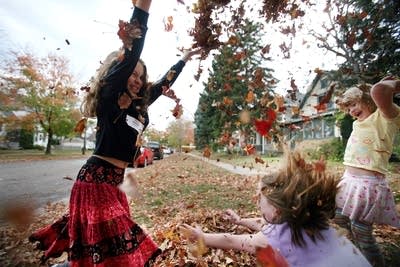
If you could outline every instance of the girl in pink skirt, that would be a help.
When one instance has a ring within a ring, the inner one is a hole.
[[[345,172],[339,184],[340,188],[336,198],[337,209],[335,218],[335,222],[340,226],[349,230],[354,241],[373,266],[384,266],[384,260],[373,235],[373,224],[385,224],[400,227],[400,220],[395,207],[394,198],[386,180],[389,158],[392,152],[394,139],[400,128],[400,108],[393,101],[393,95],[400,92],[400,81],[388,77],[372,86],[365,84],[350,88],[338,99],[337,103],[341,109],[354,117],[353,130],[347,144],[344,157]]]

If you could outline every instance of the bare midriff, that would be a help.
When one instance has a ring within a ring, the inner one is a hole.
[[[381,173],[376,171],[368,170],[360,168],[350,166],[346,166],[346,171],[351,174],[354,175],[360,175],[371,176],[375,176],[379,178],[385,178],[385,175]]]
[[[92,155],[94,156],[104,160],[110,163],[119,168],[123,168],[123,169],[127,168],[127,167],[129,163],[124,161],[119,160],[114,158],[102,156],[96,155]]]

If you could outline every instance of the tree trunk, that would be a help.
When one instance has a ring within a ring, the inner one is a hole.
[[[53,133],[52,130],[49,130],[48,133],[48,141],[46,147],[45,153],[46,155],[50,155],[51,153],[51,146]]]

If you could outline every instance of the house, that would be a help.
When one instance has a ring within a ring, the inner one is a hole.
[[[94,123],[90,123],[84,137],[76,137],[72,138],[62,137],[57,137],[55,136],[53,137],[59,141],[59,145],[56,145],[61,149],[74,149],[76,148],[81,149],[84,144],[84,139],[86,139],[86,149],[94,149],[95,143],[95,132]],[[4,120],[0,120],[0,148],[11,149],[20,149],[20,129],[8,129],[7,124]],[[33,131],[33,146],[38,147],[46,147],[48,140],[47,134],[39,124],[35,124]],[[17,119],[22,118],[29,113],[25,111],[11,111],[9,112],[0,112],[0,116],[4,118],[12,116],[16,117],[16,121]]]
[[[340,137],[340,130],[336,125],[335,114],[337,110],[333,96],[326,105],[325,109],[318,110],[318,105],[326,94],[332,83],[327,74],[317,74],[313,81],[308,87],[304,95],[298,92],[294,97],[286,96],[285,101],[286,112],[279,119],[279,123],[286,141],[293,148],[300,143],[309,140],[325,140],[334,137]],[[258,151],[262,154],[279,151],[275,143],[262,136],[257,133],[254,142]],[[296,110],[295,114],[292,110]]]

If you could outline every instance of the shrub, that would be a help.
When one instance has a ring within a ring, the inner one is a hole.
[[[33,141],[34,135],[33,137],[33,132],[28,130],[22,129],[21,128],[19,139],[19,146],[24,149],[32,149],[33,147]]]
[[[326,159],[336,161],[342,161],[344,156],[345,146],[344,142],[339,138],[333,138],[332,140],[328,142],[321,145],[316,149],[308,151],[309,154],[312,159],[319,159],[322,155]]]

